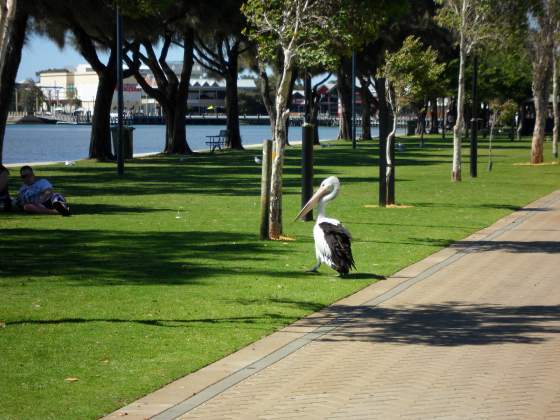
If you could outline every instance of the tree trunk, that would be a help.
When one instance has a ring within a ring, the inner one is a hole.
[[[391,108],[392,128],[387,137],[386,150],[386,174],[387,196],[386,201],[387,205],[395,205],[395,142],[398,121],[398,113],[399,109],[397,100],[393,87],[390,83],[387,83],[387,91],[390,99],[389,104]]]
[[[20,0],[0,0],[0,165],[3,160],[3,145],[7,118],[12,97],[14,90],[15,81],[21,58],[21,53],[24,43],[27,26],[28,16],[24,8],[24,1]]]
[[[552,67],[552,60],[553,38],[551,25],[547,18],[539,22],[541,27],[535,47],[535,56],[533,60],[533,76],[532,85],[535,110],[535,124],[533,132],[531,152],[531,163],[534,164],[542,163],[544,159],[543,147],[545,138],[546,122],[548,110],[549,90]]]
[[[351,81],[348,75],[349,70],[348,67],[347,60],[343,60],[343,61],[337,72],[337,88],[340,106],[339,127],[339,132],[338,139],[351,139],[352,118],[351,111],[352,108]]]
[[[320,105],[319,100],[320,102],[320,96],[314,91],[312,95],[311,110],[311,115],[310,122],[313,126],[313,145],[320,145],[319,130],[318,117]]]
[[[424,147],[424,136],[426,132],[426,120],[428,103],[426,102],[425,102],[422,109],[417,113],[417,123],[416,134],[420,135],[420,147]]]
[[[273,127],[273,143],[274,141],[271,181],[269,224],[269,235],[270,239],[279,239],[283,232],[282,219],[282,177],[284,157],[284,152],[286,144],[286,124],[289,113],[288,103],[293,73],[293,52],[287,48],[284,52],[283,71],[277,87],[275,98],[275,112],[276,118]]]
[[[362,140],[371,140],[371,110],[372,108],[370,94],[367,84],[368,83],[364,83],[364,79],[360,77],[360,94],[362,105]]]
[[[385,89],[385,79],[381,78],[375,80],[375,88],[377,93],[379,104],[379,146],[378,155],[379,177],[379,207],[385,207],[387,203],[387,196],[386,167],[387,169],[386,153],[387,137],[390,130],[390,125],[388,108]]]
[[[185,118],[187,106],[188,89],[184,89],[184,85],[176,88],[175,100],[168,101],[165,105],[162,104],[166,126],[166,141],[163,153],[168,154],[192,154],[193,152],[189,146],[186,139],[186,123]]]
[[[534,74],[533,81],[533,88],[535,111],[535,124],[532,137],[531,156],[531,163],[534,164],[542,163],[544,159],[543,149],[545,136],[547,112],[548,110],[548,77],[550,72],[545,70],[543,74]]]
[[[230,63],[230,70],[226,78],[226,107],[227,123],[228,137],[227,148],[242,150],[243,148],[240,134],[239,115],[238,90],[237,87],[237,55],[234,55],[229,59],[235,61],[235,63]]]
[[[109,160],[114,158],[111,148],[110,116],[112,101],[116,85],[116,71],[114,63],[114,55],[111,55],[108,64],[102,72],[98,73],[99,80],[94,107],[94,111],[92,119],[89,154],[89,159],[96,159],[100,161]]]
[[[525,108],[523,104],[521,104],[520,106],[519,104],[518,119],[516,133],[516,140],[520,140],[524,125],[525,113]]]
[[[169,154],[192,154],[193,152],[189,146],[186,137],[186,123],[185,119],[189,89],[189,85],[194,59],[194,35],[191,29],[183,33],[183,67],[178,82],[175,87],[172,83],[169,90],[171,99],[167,104],[169,114],[169,118],[166,118],[166,130],[168,135],[166,139],[166,143],[164,153]]]
[[[295,67],[292,72],[291,79],[289,86],[287,102],[286,106],[287,108],[288,114],[286,118],[285,125],[285,132],[284,141],[286,146],[290,146],[289,140],[290,118],[290,114],[292,102],[295,83],[298,77],[298,71]]]
[[[273,101],[272,96],[272,90],[270,82],[268,75],[266,71],[266,67],[259,61],[258,65],[258,69],[260,78],[260,82],[258,86],[264,104],[268,114],[271,127],[274,127],[276,123],[276,112]]]
[[[460,49],[459,54],[460,54],[457,101],[457,112],[455,124],[453,130],[453,151],[452,174],[452,181],[457,182],[462,180],[461,173],[461,147],[464,123],[465,84],[464,79],[466,56],[466,44],[463,31],[461,31],[460,38]]]
[[[164,110],[164,115],[166,126],[166,144],[163,153],[168,154],[191,154],[193,153],[186,140],[186,124],[185,120],[186,108],[186,97],[182,101],[180,100],[161,106]]]
[[[433,98],[430,102],[431,102],[431,121],[430,134],[439,134],[439,127],[438,111],[437,98]]]
[[[553,55],[553,108],[554,124],[552,140],[552,148],[553,158],[556,159],[558,158],[558,140],[560,132],[560,113],[558,101],[558,97],[559,93],[558,89],[559,79],[559,68],[558,58],[556,52]]]
[[[446,99],[444,96],[442,99],[442,127],[441,132],[442,136],[442,140],[446,140],[447,120],[448,116],[448,112],[447,108],[450,104],[448,103],[446,108]]]

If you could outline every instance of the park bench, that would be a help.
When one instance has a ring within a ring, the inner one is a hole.
[[[226,130],[220,130],[219,134],[218,135],[214,135],[206,136],[208,140],[206,142],[206,146],[207,144],[210,148],[211,152],[214,152],[217,147],[220,151],[225,144],[226,141],[228,137],[228,131]]]

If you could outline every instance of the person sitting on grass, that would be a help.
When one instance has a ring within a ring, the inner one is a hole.
[[[12,207],[11,197],[10,199],[8,184],[9,174],[9,170],[4,166],[0,163],[0,211],[10,211]]]
[[[18,193],[18,202],[26,213],[37,214],[60,214],[64,216],[70,216],[70,211],[65,199],[61,194],[53,192],[53,186],[47,179],[36,179],[33,170],[30,166],[23,166],[20,170],[20,174],[24,184],[20,189]]]

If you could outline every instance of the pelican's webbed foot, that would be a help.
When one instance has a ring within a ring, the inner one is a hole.
[[[317,262],[313,267],[306,271],[306,273],[314,274],[318,274],[318,268],[320,267],[321,263],[319,262]]]

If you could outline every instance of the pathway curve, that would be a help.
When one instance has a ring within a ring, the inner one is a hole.
[[[473,418],[560,419],[560,190],[460,242],[362,291],[192,375],[186,377],[114,413],[111,417],[126,415],[130,418],[183,419],[272,419],[289,418],[390,419],[395,418],[428,419],[440,418],[459,419]]]

